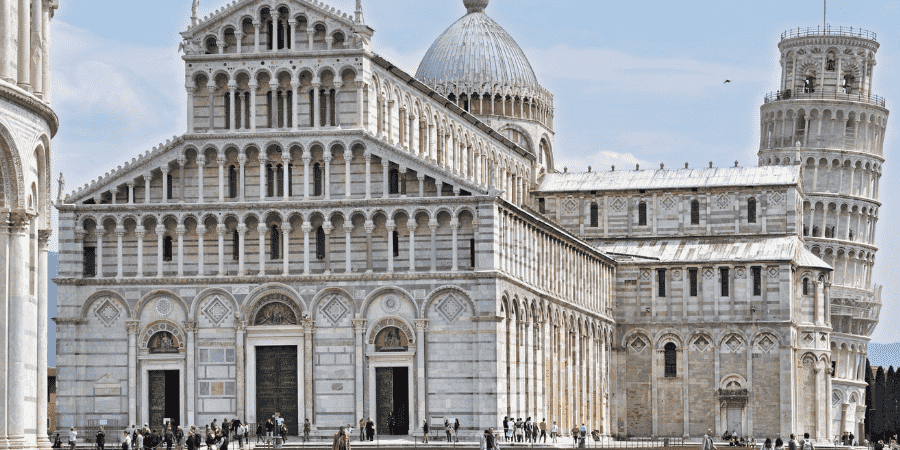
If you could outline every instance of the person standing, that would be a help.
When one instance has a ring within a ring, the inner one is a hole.
[[[551,435],[552,443],[557,443],[558,429],[558,427],[555,421],[554,421],[551,428]]]
[[[428,442],[429,426],[427,420],[423,419],[423,423],[422,427],[423,433],[423,438],[422,443],[423,443],[427,444]]]
[[[444,425],[444,429],[447,439],[448,443],[452,441],[451,434],[452,427],[448,419],[445,419]]]
[[[134,440],[133,441],[134,448],[139,449],[143,449],[143,445],[144,437],[142,433],[137,433]]]
[[[308,418],[306,418],[304,424],[303,428],[304,440],[305,442],[309,442],[310,437],[311,425]]]
[[[811,440],[810,439],[810,434],[808,433],[804,433],[804,437],[802,441],[800,443],[801,450],[815,450],[815,448]]]
[[[257,426],[256,431],[257,443],[259,443],[263,437],[265,432],[265,431],[264,427],[262,423],[258,423]]]
[[[703,436],[701,444],[701,450],[717,450],[713,442],[712,437],[712,429],[708,429],[707,433]]]
[[[175,440],[174,433],[172,429],[171,423],[167,423],[164,432],[164,441],[166,444],[167,450],[171,450]]]
[[[100,426],[98,431],[95,437],[96,437],[96,442],[98,450],[105,450],[105,434],[102,426]]]
[[[194,439],[193,441],[195,429],[192,425],[189,429],[187,436],[185,436],[185,442],[186,450],[198,450],[194,445]]]
[[[505,441],[509,441],[509,420],[508,416],[505,416],[503,420],[504,437]]]
[[[174,433],[176,445],[176,450],[183,450],[185,438],[184,433],[180,426],[177,426]]]
[[[346,433],[344,427],[340,427],[338,432],[334,436],[332,450],[350,450],[350,441],[349,437]]]
[[[540,431],[540,435],[539,439],[543,439],[543,443],[546,443],[547,435],[547,427],[546,420],[545,418],[540,422],[539,427]]]
[[[453,426],[455,442],[459,443],[458,438],[458,434],[460,426],[460,423],[458,419],[455,419],[455,422]]]
[[[364,441],[366,439],[365,436],[365,425],[366,425],[365,421],[362,417],[359,421],[359,423],[360,441]]]
[[[798,444],[797,442],[794,434],[790,434],[790,439],[788,443],[788,450],[799,450]]]
[[[368,418],[368,419],[365,426],[366,428],[366,434],[368,441],[374,441],[375,429],[375,425],[371,418]]]
[[[266,439],[265,441],[266,445],[270,445],[272,440],[274,436],[274,424],[272,418],[268,419],[265,425]]]

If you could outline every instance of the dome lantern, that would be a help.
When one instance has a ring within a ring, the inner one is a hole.
[[[467,10],[467,14],[479,13],[484,12],[485,8],[489,5],[489,0],[462,0]]]

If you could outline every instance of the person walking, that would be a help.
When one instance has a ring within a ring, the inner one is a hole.
[[[366,439],[365,434],[365,425],[366,425],[365,421],[362,417],[359,421],[359,424],[360,441],[364,441]]]
[[[174,443],[175,439],[174,433],[172,429],[171,423],[167,423],[164,432],[164,441],[166,444],[167,450],[171,450]]]
[[[310,437],[311,425],[308,418],[306,418],[304,424],[303,428],[304,440],[305,442],[309,442]],[[362,437],[362,432],[361,435]]]
[[[532,433],[532,428],[533,424],[530,417],[527,417],[524,426],[525,442],[529,442],[531,441]]]
[[[132,442],[135,449],[143,449],[143,445],[144,437],[142,433],[136,433],[136,435]]]
[[[77,439],[77,432],[75,427],[71,427],[69,433],[68,442],[70,450],[74,450],[75,448],[76,443]]]
[[[121,446],[122,450],[130,450],[131,442],[131,436],[128,430],[124,430],[126,431],[123,431],[123,437],[122,444]]]
[[[194,439],[195,427],[191,426],[188,431],[188,433],[185,437],[185,445],[187,450],[199,450],[194,445]]]
[[[460,423],[458,419],[455,419],[455,422],[453,426],[454,436],[455,442],[459,443],[458,438],[458,434],[460,426]]]
[[[332,450],[350,450],[350,441],[349,437],[346,433],[344,428],[342,425],[337,433],[335,433],[333,441]]]
[[[423,419],[423,423],[422,427],[423,433],[423,438],[422,443],[423,443],[427,444],[428,442],[429,426],[427,420]]]
[[[95,436],[98,450],[105,450],[105,434],[101,425],[96,435]]]
[[[505,416],[502,423],[503,425],[504,433],[504,437],[505,441],[509,441],[509,420],[508,416]]]
[[[547,425],[545,417],[539,424],[540,434],[539,439],[543,439],[543,443],[546,443],[547,435]]]
[[[558,431],[558,427],[555,421],[554,421],[551,428],[551,437],[552,443],[557,443]]]
[[[256,432],[257,442],[258,444],[262,439],[264,435],[265,431],[264,427],[262,423],[258,423],[256,428]]]
[[[713,435],[712,429],[708,429],[707,433],[703,437],[701,443],[701,450],[717,450],[713,442],[712,437],[712,433]]]
[[[176,445],[176,450],[183,450],[185,441],[184,433],[181,427],[177,426],[174,433]]]
[[[366,434],[368,441],[374,441],[375,429],[375,425],[371,418],[368,418],[365,425],[366,429]]]
[[[272,440],[274,436],[274,425],[272,418],[268,419],[265,425],[266,438],[265,443],[266,441],[266,445],[270,445]]]
[[[804,437],[802,441],[801,439],[800,446],[801,450],[815,450],[815,448],[811,440],[810,439],[810,434],[808,433],[804,433]]]

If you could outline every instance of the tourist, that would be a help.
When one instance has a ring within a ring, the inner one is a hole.
[[[547,435],[547,429],[546,418],[543,418],[539,426],[540,432],[540,439],[542,439],[542,443],[546,443]]]
[[[446,434],[447,440],[448,443],[452,441],[451,432],[452,434],[452,427],[449,421],[450,420],[445,419],[444,428]]]
[[[96,440],[97,448],[100,450],[105,450],[105,434],[102,426],[100,426],[98,431],[95,436]]]
[[[815,448],[811,440],[810,439],[810,434],[808,433],[804,433],[804,437],[802,441],[800,443],[801,450],[815,450]]]
[[[849,445],[851,446],[856,445],[855,440],[854,442],[855,437],[852,432],[850,432],[848,437]]]
[[[206,431],[206,435],[205,442],[208,450],[212,450],[214,447],[217,439],[216,438],[216,431],[208,428]]]
[[[389,412],[388,419],[387,417],[387,422],[389,433],[389,435],[393,435],[395,434],[394,425],[394,420],[392,412]]]
[[[531,441],[533,424],[531,418],[532,417],[527,417],[523,427],[526,442],[530,442]]]
[[[176,445],[176,450],[183,450],[185,441],[184,433],[181,427],[177,426],[174,434]]]
[[[788,443],[788,450],[799,450],[798,444],[795,438],[795,434],[790,434],[790,439]]]
[[[160,436],[157,430],[153,429],[150,434],[149,438],[145,439],[144,444],[145,444],[145,448],[154,449],[161,445],[162,441]]]
[[[266,439],[265,441],[266,445],[270,445],[272,440],[274,436],[274,424],[272,418],[268,419],[265,425]]]
[[[122,445],[121,446],[122,450],[130,450],[131,442],[131,438],[130,434],[126,429],[123,433]],[[54,442],[53,448],[57,448],[55,443]]]
[[[53,442],[52,448],[61,449],[62,445],[60,437],[60,434],[57,432],[54,439],[54,444]]]
[[[458,419],[455,419],[455,422],[453,426],[455,442],[458,442],[458,434],[460,426],[460,423]]]
[[[217,419],[213,419],[213,420],[209,426],[213,433],[217,433],[218,429]]]
[[[143,445],[144,437],[142,433],[136,433],[135,437],[132,442],[135,449],[143,449]]]
[[[505,416],[503,421],[504,437],[505,441],[509,441],[511,437],[510,429],[509,424],[509,420],[508,416]]]
[[[219,441],[217,446],[218,450],[227,450],[228,448],[229,441],[228,436],[225,430],[224,429],[220,431],[219,436]]]
[[[428,443],[428,439],[429,427],[427,420],[423,420],[422,431],[423,429],[423,438],[422,443]]]
[[[776,438],[775,443],[775,450],[783,450],[784,446],[783,440],[779,437],[780,438]]]
[[[350,440],[344,429],[344,427],[340,427],[338,432],[334,436],[332,450],[350,450]]]
[[[766,438],[763,445],[763,450],[773,450],[773,443],[771,439],[772,438]]]
[[[262,423],[258,423],[257,426],[256,431],[257,443],[259,443],[264,435],[265,431]]]
[[[488,434],[490,437],[489,443],[490,443],[488,450],[500,450],[500,445],[498,440],[495,435],[493,427],[488,429]]]
[[[198,446],[195,446],[195,427],[191,426],[185,439],[185,445],[187,450],[198,450]]]
[[[366,428],[366,435],[368,440],[370,441],[374,441],[375,429],[375,425],[371,418],[368,418],[365,426]]]
[[[171,423],[166,423],[166,427],[164,431],[164,441],[166,444],[167,450],[171,450],[175,439],[174,433],[171,426]]]
[[[520,418],[518,418],[515,423],[515,431],[516,435],[515,440],[517,442],[524,442],[524,421]]]
[[[716,450],[716,447],[713,442],[712,437],[712,433],[713,435],[712,429],[708,429],[706,434],[703,436],[700,450]]]
[[[552,443],[557,443],[558,431],[558,427],[555,421],[554,421],[551,428],[551,437]]]
[[[360,418],[359,423],[360,441],[364,441],[365,439],[365,420],[362,418]]]
[[[304,440],[305,442],[309,442],[310,436],[311,426],[310,422],[308,418],[306,418],[304,424],[303,428]],[[362,426],[361,428],[361,434],[360,436],[362,441]]]
[[[288,430],[286,425],[282,420],[282,422],[279,429],[279,435],[281,436],[281,440],[282,444],[286,443],[287,439]]]
[[[536,443],[538,439],[538,434],[539,428],[537,423],[535,420],[532,425],[532,442]]]

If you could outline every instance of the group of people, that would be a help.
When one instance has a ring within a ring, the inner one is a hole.
[[[840,438],[835,440],[835,445],[851,446],[858,445],[855,438],[854,434],[851,432],[844,432],[840,437]]]
[[[503,424],[505,442],[531,442],[536,443],[540,441],[546,444],[547,438],[548,426],[545,418],[539,423],[534,422],[530,416],[524,422],[521,418],[515,419],[508,417],[504,417]],[[558,427],[555,420],[549,428],[552,443],[556,443],[559,433]],[[582,428],[584,428],[586,434],[586,429],[582,423]],[[573,432],[573,436],[578,433]]]
[[[815,450],[815,447],[810,437],[809,433],[804,433],[803,438],[798,441],[795,435],[791,434],[789,440],[786,445],[781,438],[777,438],[773,441],[771,438],[767,438],[762,446],[762,450]],[[727,432],[723,435],[723,439],[731,446],[756,447],[755,439],[751,437],[747,439],[736,437],[734,432]],[[701,440],[701,450],[717,450],[712,438],[713,432],[710,428]]]
[[[747,437],[738,436],[735,431],[730,432],[726,431],[723,435],[723,440],[727,442],[730,447],[756,447],[756,442],[755,438],[751,437],[747,438]]]

